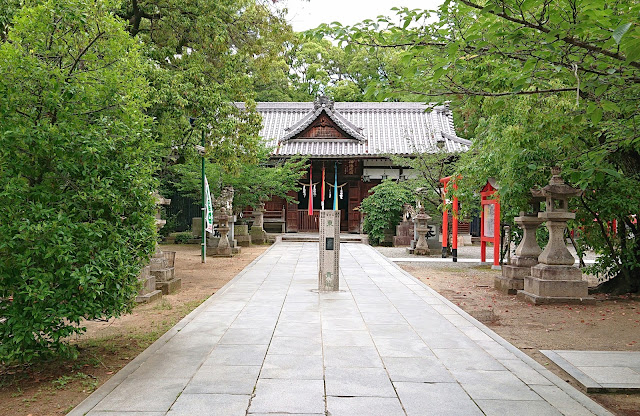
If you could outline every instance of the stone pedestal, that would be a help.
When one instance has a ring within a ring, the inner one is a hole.
[[[575,218],[575,214],[568,211],[568,197],[580,195],[581,191],[566,185],[559,175],[559,168],[554,168],[552,177],[548,185],[540,190],[545,199],[545,211],[538,214],[539,218],[545,222],[549,232],[549,242],[538,258],[539,264],[531,268],[531,275],[524,278],[524,289],[518,292],[518,296],[534,304],[565,303],[574,303],[591,304],[595,303],[595,299],[588,296],[588,282],[582,279],[582,272],[574,264],[575,260],[566,247],[564,235],[568,220]]]
[[[494,278],[494,287],[503,292],[509,294],[516,294],[518,290],[524,290],[524,278],[531,275],[531,267],[538,265],[538,257],[542,251],[537,242],[536,237],[536,231],[539,226],[544,220],[533,214],[525,215],[522,211],[519,217],[513,219],[523,230],[523,236],[521,241],[516,250],[516,254],[509,265],[502,265],[502,275]]]
[[[418,239],[415,245],[414,254],[419,255],[430,255],[430,250],[427,242],[426,235],[429,231],[428,221],[432,218],[424,212],[424,209],[421,209],[419,213],[414,217],[415,226],[415,230],[418,236]]]
[[[254,219],[253,224],[250,231],[251,242],[255,244],[264,244],[267,239],[266,233],[263,227],[263,223],[264,207],[259,207],[253,210],[253,215]]]
[[[247,247],[251,245],[252,241],[251,237],[249,234],[249,228],[247,224],[235,225],[235,238],[237,242],[238,246]]]
[[[174,265],[175,261],[175,252],[163,251],[158,248],[151,261],[150,266],[150,272],[155,278],[155,289],[162,291],[162,294],[167,295],[173,293],[181,288],[181,278],[176,278]]]
[[[232,247],[229,241],[228,235],[230,230],[229,223],[230,217],[223,213],[219,213],[215,216],[215,220],[218,225],[216,230],[220,233],[220,237],[216,246],[209,250],[209,255],[213,257],[232,257]]]
[[[156,282],[155,277],[150,273],[151,267],[146,265],[141,271],[138,277],[138,281],[140,282],[141,286],[137,296],[135,300],[138,303],[145,303],[154,301],[162,297],[162,292],[156,289]]]
[[[410,246],[412,241],[414,237],[414,224],[406,219],[396,226],[396,234],[393,238],[393,246],[395,247]]]

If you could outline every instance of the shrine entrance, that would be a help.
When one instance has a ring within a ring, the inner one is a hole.
[[[299,191],[297,198],[299,202],[297,207],[298,221],[298,232],[319,232],[319,213],[322,208],[322,204],[320,192],[320,184],[316,184],[316,195],[312,196],[313,210],[310,216],[308,207],[309,203],[309,196],[308,192]],[[350,187],[345,186],[341,188],[342,194],[342,199],[340,199],[340,191],[338,191],[338,208],[341,214],[341,231],[348,232],[348,195]],[[336,196],[333,189],[329,190],[330,186],[326,186],[325,191],[325,209],[329,210],[333,208],[334,200]],[[304,187],[305,191],[309,187]]]
[[[329,210],[334,209],[334,203],[337,202],[337,208],[341,213],[341,232],[360,233],[360,226],[361,214],[357,209],[366,193],[374,184],[362,183],[362,169],[361,162],[357,160],[344,160],[340,161],[330,160],[312,160],[311,169],[299,183],[301,188],[299,192],[290,195],[297,200],[298,204],[287,204],[287,232],[319,232],[319,212],[323,207],[324,199],[324,209]],[[324,168],[324,190],[322,185]]]

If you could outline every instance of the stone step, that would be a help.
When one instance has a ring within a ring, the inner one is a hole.
[[[163,269],[157,270],[151,270],[151,275],[155,276],[156,282],[164,282],[172,280],[174,277],[175,272],[175,268],[173,267],[168,267]]]
[[[319,242],[319,233],[288,233],[281,236],[282,242]],[[357,243],[368,244],[368,236],[360,234],[340,234],[340,243]]]
[[[138,295],[136,296],[135,301],[138,303],[147,303],[155,301],[161,298],[162,296],[162,291],[160,290],[155,290],[151,292],[146,294]]]
[[[171,280],[164,282],[156,282],[156,289],[161,291],[163,295],[171,294],[177,291],[181,288],[181,278],[175,278]]]

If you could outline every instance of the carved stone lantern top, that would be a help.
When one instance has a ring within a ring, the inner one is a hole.
[[[520,217],[537,217],[539,212],[541,211],[540,206],[540,202],[545,202],[545,198],[540,189],[531,189],[530,191],[532,195],[528,202],[529,212],[520,211]]]
[[[540,190],[546,201],[546,208],[547,212],[568,212],[568,206],[567,202],[569,198],[581,195],[583,190],[581,190],[570,186],[566,184],[560,175],[561,171],[561,167],[557,167],[552,168],[552,176],[548,184]]]
[[[564,183],[560,175],[560,168],[555,166],[552,170],[553,175],[547,185],[538,191],[545,199],[545,212],[539,212],[538,217],[550,220],[567,220],[575,218],[575,214],[568,211],[568,199],[582,194],[582,190],[570,186]]]

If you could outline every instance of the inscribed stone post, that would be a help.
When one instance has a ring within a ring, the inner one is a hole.
[[[319,276],[318,291],[339,291],[339,265],[340,243],[340,210],[320,210],[319,231],[320,235],[319,246]]]

